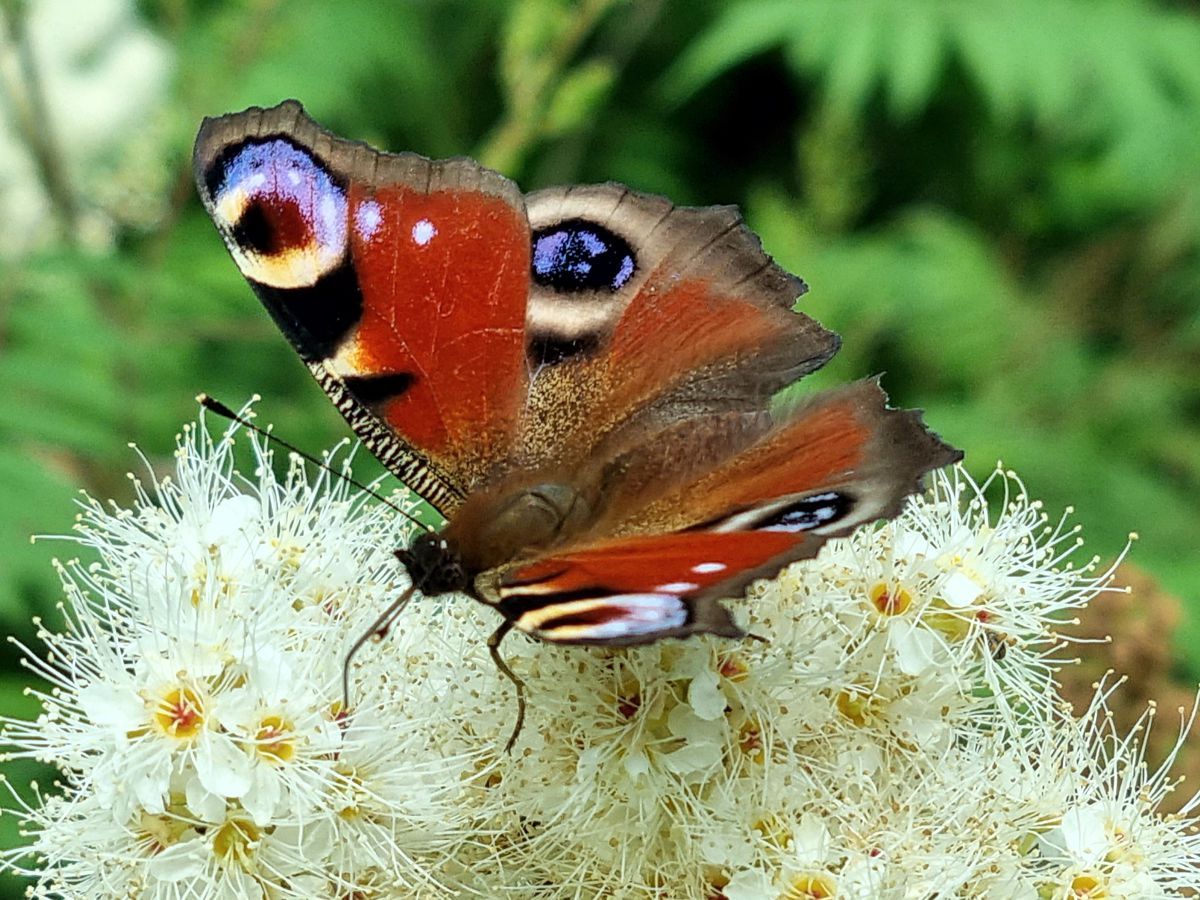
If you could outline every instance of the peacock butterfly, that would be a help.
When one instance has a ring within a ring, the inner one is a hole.
[[[197,137],[193,162],[200,195],[237,265],[313,375],[372,453],[448,520],[441,531],[423,533],[398,554],[412,585],[376,625],[382,627],[413,596],[463,591],[503,617],[488,646],[518,693],[517,732],[525,710],[522,686],[498,653],[501,640],[512,629],[555,643],[619,645],[701,633],[746,637],[717,599],[741,597],[750,582],[815,554],[826,539],[896,514],[927,472],[962,458],[923,425],[918,412],[890,409],[876,379],[866,380],[781,405],[777,393],[834,356],[840,338],[792,307],[807,286],[772,262],[732,206],[685,208],[615,183],[558,187],[523,195],[513,182],[467,158],[433,161],[411,153],[383,153],[324,131],[294,101],[205,120]]]

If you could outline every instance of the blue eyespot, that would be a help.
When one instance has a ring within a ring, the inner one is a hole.
[[[347,246],[347,199],[345,189],[313,155],[284,138],[251,139],[226,149],[206,172],[210,209],[243,273],[250,279],[285,289],[310,285],[342,262]]]
[[[532,239],[532,276],[535,283],[563,292],[577,292],[589,290],[617,291],[630,281],[636,269],[635,255],[628,242],[603,226],[580,219],[571,219],[534,232]]]

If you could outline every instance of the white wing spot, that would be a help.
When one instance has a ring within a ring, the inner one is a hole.
[[[355,215],[356,227],[361,237],[365,240],[370,239],[378,229],[382,219],[381,209],[378,203],[372,200],[366,200],[358,205]]]
[[[692,567],[691,572],[698,574],[710,574],[720,572],[727,568],[726,564],[714,562],[700,563]]]
[[[437,230],[433,223],[427,219],[420,219],[413,226],[411,234],[414,242],[421,246],[427,245],[433,237],[437,234]]]
[[[683,594],[697,589],[700,585],[690,582],[674,582],[661,585],[654,588],[654,592],[659,592],[673,594]]]

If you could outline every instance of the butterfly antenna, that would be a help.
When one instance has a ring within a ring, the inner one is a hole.
[[[335,470],[326,462],[286,441],[235,412],[229,407],[205,393],[197,395],[196,400],[203,408],[232,421],[259,435],[269,442],[279,446],[372,496],[424,530],[433,532],[433,528],[386,498],[377,491],[342,471]]]
[[[349,682],[351,665],[356,655],[366,642],[377,636],[383,637],[411,600],[416,590],[415,586],[411,586],[386,608],[386,609],[354,643],[346,654],[343,665],[343,709],[348,711],[351,707]]]

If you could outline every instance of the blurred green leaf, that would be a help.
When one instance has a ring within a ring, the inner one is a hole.
[[[544,136],[550,138],[562,137],[587,124],[604,102],[612,88],[616,74],[610,62],[598,59],[588,61],[566,73],[551,98],[543,127]]]

